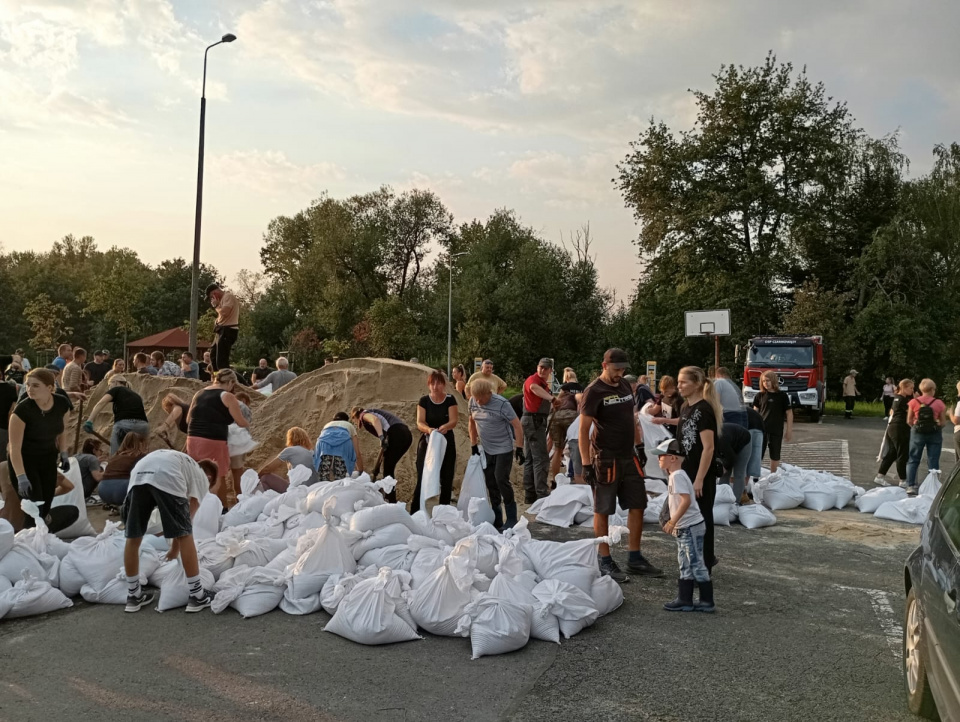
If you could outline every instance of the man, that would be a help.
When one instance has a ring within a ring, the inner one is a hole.
[[[183,378],[199,379],[199,366],[190,352],[183,352],[181,356],[180,363],[181,370]]]
[[[294,380],[298,375],[288,369],[289,363],[285,357],[278,357],[276,364],[277,370],[270,373],[263,379],[253,384],[253,388],[259,389],[271,384],[272,392],[276,392],[279,388]]]
[[[214,283],[207,287],[205,293],[212,307],[217,310],[217,318],[215,326],[215,339],[211,349],[212,364],[214,371],[230,367],[230,352],[238,336],[239,304],[233,293],[225,290],[218,284]]]
[[[203,360],[199,370],[199,380],[206,382],[212,381],[208,370],[212,363],[211,356],[209,351],[205,351],[203,354]]]
[[[533,503],[539,498],[548,496],[550,492],[548,480],[549,457],[547,445],[547,419],[555,401],[549,389],[548,381],[553,369],[553,360],[545,357],[539,361],[536,373],[532,374],[525,380],[523,388],[523,414],[521,420],[524,435],[525,457],[523,480],[526,503]]]
[[[604,355],[601,375],[587,387],[582,398],[578,443],[582,461],[584,478],[594,489],[594,529],[596,537],[608,536],[609,516],[616,513],[617,503],[628,512],[629,545],[627,571],[646,576],[661,576],[662,572],[643,557],[640,550],[644,510],[647,504],[645,484],[640,470],[646,461],[642,445],[642,436],[634,414],[634,398],[629,383],[622,377],[629,359],[622,349],[611,348]],[[600,543],[598,551],[600,572],[621,583],[629,580],[612,558],[609,545]]]
[[[83,367],[86,359],[86,351],[78,347],[73,352],[72,358],[63,368],[61,376],[61,385],[64,390],[68,392],[83,392],[85,388]]]
[[[25,372],[29,372],[32,368],[31,364],[29,360],[24,354],[22,349],[18,348],[15,353],[15,355],[20,357],[20,361],[22,368]]]
[[[153,365],[157,370],[157,375],[164,377],[182,377],[182,372],[180,367],[177,363],[167,360],[163,352],[158,350],[151,353],[151,358]]]
[[[52,361],[52,365],[55,365],[61,371],[65,368],[66,364],[73,358],[72,346],[69,344],[61,344],[58,348],[58,356]]]
[[[489,380],[494,384],[494,393],[500,395],[507,389],[507,383],[493,373],[494,366],[492,360],[487,359],[482,362],[480,371],[473,374],[468,380],[465,390],[468,399],[471,394],[471,383],[476,380],[482,378]]]
[[[158,375],[158,370],[149,357],[144,352],[140,352],[135,355],[133,359],[136,373],[140,374],[153,375]]]
[[[742,397],[731,377],[728,370],[724,367],[717,367],[714,379],[714,385],[723,409],[723,422],[734,424],[744,428],[748,427],[748,418],[742,401]]]
[[[852,369],[849,373],[843,380],[843,397],[845,404],[845,419],[852,419],[856,398],[859,394],[856,384],[856,378],[858,374],[857,370]]]
[[[198,612],[210,606],[213,596],[202,587],[197,551],[192,534],[192,519],[198,510],[200,501],[208,493],[209,481],[201,466],[187,455],[174,450],[162,449],[148,454],[132,468],[126,502],[124,566],[128,584],[126,612],[135,612],[153,600],[154,595],[142,592],[139,580],[139,549],[153,510],[158,508],[164,536],[171,543],[167,558],[173,559],[179,554],[189,589],[187,612]]]
[[[260,359],[259,364],[251,373],[251,383],[254,384],[266,378],[271,372],[266,359]]]
[[[97,349],[94,353],[94,362],[89,362],[84,366],[84,370],[89,378],[92,385],[97,385],[103,380],[107,373],[111,368],[111,364],[105,360],[105,352]]]

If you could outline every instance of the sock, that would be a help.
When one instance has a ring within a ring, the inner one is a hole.
[[[642,556],[640,550],[630,550],[628,553],[628,558],[630,563],[638,563],[642,561]]]
[[[188,577],[187,580],[190,596],[197,598],[202,597],[204,592],[200,576],[198,575],[194,577]]]
[[[611,563],[612,561],[612,556],[608,555],[606,556],[601,556],[601,562],[606,563]]]
[[[134,576],[127,576],[128,590],[128,595],[136,597],[140,596],[141,592],[141,588],[138,574]]]

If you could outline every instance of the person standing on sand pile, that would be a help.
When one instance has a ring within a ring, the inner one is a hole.
[[[217,318],[215,326],[215,341],[210,349],[213,371],[229,368],[230,364],[230,352],[238,337],[239,309],[239,304],[233,293],[223,289],[219,284],[214,283],[209,285],[205,290],[205,294],[211,305],[217,312]]]
[[[500,395],[506,390],[507,386],[506,382],[498,376],[493,373],[494,367],[493,360],[486,359],[482,362],[480,371],[476,372],[470,376],[465,388],[467,398],[471,397],[471,385],[475,380],[483,378],[490,381],[494,386],[493,393]]]
[[[63,370],[67,364],[73,357],[72,345],[64,343],[58,347],[58,356],[52,361],[52,365],[57,367],[59,371]]]
[[[268,385],[272,387],[272,392],[276,392],[280,388],[297,378],[297,374],[289,370],[289,363],[287,358],[281,356],[276,359],[276,370],[268,373],[262,379],[253,384],[253,389],[260,389]]]
[[[83,366],[86,360],[86,351],[79,347],[74,349],[72,358],[65,366],[61,374],[61,387],[68,392],[77,392],[82,393],[85,389]]]

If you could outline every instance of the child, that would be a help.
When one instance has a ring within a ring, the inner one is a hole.
[[[668,497],[660,517],[664,532],[675,536],[678,544],[678,559],[680,570],[677,599],[663,605],[665,610],[686,612],[697,611],[711,613],[715,611],[712,582],[704,560],[703,549],[705,530],[704,519],[695,501],[693,484],[686,472],[682,470],[684,451],[682,445],[674,439],[664,441],[651,452],[657,456],[660,468],[669,473]],[[693,603],[693,590],[695,580],[699,588],[699,603]]]

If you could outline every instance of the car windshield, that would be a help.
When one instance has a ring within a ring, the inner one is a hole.
[[[812,346],[805,346],[755,345],[750,348],[749,365],[757,367],[782,368],[786,367],[795,368],[813,368],[814,355]]]

